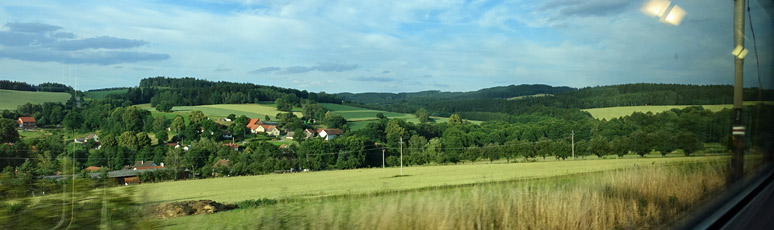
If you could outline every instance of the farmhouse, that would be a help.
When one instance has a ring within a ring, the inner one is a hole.
[[[91,139],[95,142],[99,142],[99,138],[96,134],[92,133],[93,134],[89,134],[87,137],[83,138],[77,138],[73,140],[75,141],[73,142],[82,144],[87,142],[87,141]]]
[[[338,136],[343,134],[343,131],[339,129],[319,129],[318,132],[319,136],[325,139],[326,140],[330,140],[334,139]]]
[[[250,128],[251,133],[257,133],[257,128],[264,124],[263,123],[260,119],[250,119],[250,120],[247,125],[246,125],[249,130]]]
[[[262,133],[264,132],[268,134],[266,135],[273,136],[279,136],[280,134],[279,128],[278,130],[275,125],[260,125],[255,129],[255,133]]]
[[[313,129],[306,129],[305,128],[304,133],[307,139],[313,137],[317,134],[317,131]]]
[[[17,121],[18,125],[19,123],[19,128],[26,129],[32,129],[36,128],[36,120],[32,117],[19,117]]]
[[[287,133],[285,138],[291,140],[293,139],[293,135],[295,135],[295,132],[294,131],[291,131],[287,132]]]

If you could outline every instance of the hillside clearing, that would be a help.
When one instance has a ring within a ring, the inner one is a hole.
[[[651,112],[655,114],[673,109],[681,109],[692,106],[697,106],[695,105],[659,105],[657,106],[633,106],[611,107],[604,108],[584,109],[582,110],[590,113],[595,119],[604,119],[609,120],[613,118],[618,118],[630,115],[635,112],[640,112],[644,113]],[[720,105],[700,105],[705,109],[716,112],[726,109],[730,109],[734,106],[730,104],[724,104]],[[746,105],[754,105],[761,102],[750,101],[743,103]],[[774,102],[762,102],[768,104],[774,104]]]
[[[271,106],[266,104],[223,104],[211,105],[189,106],[174,106],[171,113],[158,112],[148,104],[143,104],[138,106],[138,107],[149,110],[154,113],[163,115],[169,118],[172,118],[177,115],[184,115],[184,116],[194,110],[199,110],[209,117],[214,118],[222,118],[226,117],[230,114],[234,114],[238,116],[244,115],[251,118],[264,119],[267,115],[273,120],[275,119],[275,115],[282,112]],[[293,112],[297,116],[302,116],[301,112]]]
[[[39,92],[27,91],[5,90],[0,89],[0,110],[15,110],[19,106],[27,103],[36,104],[41,104],[45,102],[56,102],[65,103],[71,96],[70,94],[62,92]]]

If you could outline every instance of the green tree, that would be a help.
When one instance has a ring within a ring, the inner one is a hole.
[[[118,143],[122,146],[125,146],[130,148],[134,150],[137,150],[138,142],[137,136],[134,132],[130,131],[125,131],[120,135],[118,139]]]
[[[381,119],[385,119],[386,118],[383,113],[379,112],[380,113],[376,113],[376,117],[381,120]]]
[[[429,116],[428,111],[424,108],[419,108],[416,113],[416,117],[418,118],[421,123],[425,123],[429,121]]]
[[[677,139],[679,144],[679,148],[683,150],[685,155],[688,156],[691,154],[704,148],[703,144],[700,140],[698,136],[691,132],[681,132],[677,135]]]
[[[156,137],[158,141],[158,144],[162,144],[167,143],[168,139],[169,141],[169,136],[167,132],[168,131],[162,130],[157,132],[156,133]]]
[[[185,121],[183,117],[179,115],[177,115],[173,120],[171,124],[171,129],[177,132],[183,131],[185,128]]]
[[[642,157],[647,154],[651,152],[653,148],[652,136],[645,132],[641,130],[637,130],[630,135],[631,142],[629,143],[631,146],[631,150]]]
[[[453,113],[449,118],[448,124],[449,123],[451,125],[459,125],[463,123],[463,122],[459,114],[457,113]]]
[[[0,143],[13,143],[19,140],[19,135],[17,129],[16,131],[17,126],[16,122],[10,119],[0,118]]]
[[[71,111],[66,114],[62,123],[63,126],[68,129],[75,130],[80,129],[82,124],[83,124],[83,120],[79,112],[75,111]]]
[[[197,110],[192,110],[188,116],[189,118],[189,122],[192,124],[197,124],[201,122],[202,121],[207,119],[206,115],[201,111]]]
[[[142,149],[143,147],[150,146],[151,144],[151,140],[147,134],[143,132],[140,132],[136,134],[137,144],[137,149]]]
[[[422,136],[418,135],[413,135],[410,139],[408,143],[408,150],[409,154],[410,164],[419,165],[427,164],[430,160],[424,149],[427,144],[427,139]]]
[[[590,141],[589,146],[588,146],[591,152],[592,152],[600,158],[605,155],[607,155],[610,151],[610,144],[605,137],[598,135],[593,137]]]
[[[629,137],[624,136],[613,139],[611,146],[611,151],[615,152],[618,156],[620,158],[621,158],[629,152],[631,148],[631,141]]]
[[[169,127],[169,121],[166,117],[162,116],[156,116],[153,121],[152,127],[152,131],[158,132],[159,131],[166,131],[167,127]]]
[[[660,152],[662,156],[665,156],[678,148],[677,138],[673,132],[668,131],[664,130],[659,130],[654,136],[654,140],[655,150]]]
[[[170,103],[165,101],[163,102],[162,102],[157,105],[156,106],[156,110],[160,112],[171,112],[171,111],[173,107],[174,106]]]

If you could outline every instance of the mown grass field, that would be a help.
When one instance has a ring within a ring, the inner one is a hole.
[[[275,115],[282,112],[277,110],[275,106],[264,104],[223,104],[211,105],[189,106],[175,106],[172,108],[172,112],[168,113],[156,111],[155,108],[150,107],[150,104],[143,104],[137,106],[151,111],[154,115],[158,114],[163,115],[170,119],[175,117],[177,115],[183,115],[184,117],[193,110],[197,110],[201,111],[210,118],[222,118],[226,117],[230,114],[234,114],[238,116],[244,115],[251,118],[258,118],[263,120],[268,115],[273,120],[275,120]],[[299,112],[294,112],[298,117],[303,115]]]
[[[679,157],[594,160],[558,161],[506,164],[476,164],[433,166],[403,167],[405,177],[395,177],[400,174],[400,168],[383,168],[344,170],[251,176],[170,182],[138,185],[138,189],[147,195],[146,201],[151,203],[187,200],[209,199],[221,202],[235,202],[252,199],[300,199],[342,195],[367,194],[392,191],[398,191],[432,187],[484,183],[525,179],[530,179],[620,169],[637,165],[661,165],[682,162],[698,162],[723,159],[727,156],[712,156],[710,157]]]
[[[15,110],[19,106],[27,103],[36,104],[41,104],[45,102],[59,102],[64,103],[69,99],[71,95],[67,93],[59,92],[38,92],[26,91],[4,90],[0,90],[0,110]]]
[[[377,120],[376,114],[381,113],[386,117],[390,119],[400,119],[414,123],[420,123],[418,118],[413,114],[409,114],[390,112],[363,108],[345,105],[325,103],[320,103],[323,107],[333,112],[341,114],[346,119],[351,130],[358,130],[366,127],[370,123]],[[448,122],[448,117],[439,117],[431,116],[430,118],[432,123],[439,123]],[[468,121],[479,125],[482,122],[469,120]]]
[[[599,119],[607,119],[618,118],[630,115],[635,112],[640,112],[645,113],[649,112],[656,113],[667,111],[673,109],[681,109],[695,105],[664,105],[662,106],[634,106],[612,107],[605,108],[583,109],[583,111],[589,112],[594,118]],[[734,106],[730,104],[725,104],[721,105],[702,105],[703,108],[710,110],[714,112],[720,111],[724,109],[730,109]],[[746,105],[753,105],[761,102],[750,101],[743,103]],[[774,104],[774,102],[763,102],[769,104]]]
[[[516,164],[503,164],[461,165],[405,168],[406,177],[395,177],[398,168],[352,170],[258,176],[252,177],[218,179],[186,182],[200,184],[196,186],[178,182],[157,184],[153,191],[141,186],[153,201],[160,201],[155,192],[162,192],[168,196],[160,200],[193,199],[212,199],[222,201],[266,198],[279,200],[278,204],[211,214],[161,220],[161,225],[173,229],[208,228],[291,229],[555,229],[597,229],[664,228],[699,205],[701,201],[716,194],[724,187],[725,162],[729,157],[716,157],[685,157],[547,162]],[[170,186],[164,190],[155,191],[166,184]],[[209,190],[222,190],[217,195]]]

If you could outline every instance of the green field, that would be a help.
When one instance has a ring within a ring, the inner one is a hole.
[[[19,106],[27,103],[36,104],[41,104],[45,102],[59,102],[63,103],[67,101],[71,96],[70,94],[62,92],[38,92],[26,91],[4,90],[0,90],[0,110],[15,110]]]
[[[630,115],[635,112],[640,112],[644,113],[651,112],[655,114],[673,109],[681,109],[696,105],[664,105],[662,106],[633,106],[611,107],[605,108],[583,109],[583,111],[588,111],[595,119],[607,119],[618,118]],[[705,109],[715,112],[725,109],[730,109],[734,106],[730,104],[725,104],[721,105],[700,105]],[[764,102],[752,101],[746,101],[743,105],[753,105],[761,103],[772,105],[774,102],[768,101]]]
[[[403,168],[407,176],[396,177],[399,168],[349,170],[226,178],[139,185],[140,191],[146,191],[148,202],[207,199],[226,202],[268,198],[280,203],[207,215],[199,215],[161,220],[160,225],[173,229],[210,228],[293,229],[427,229],[442,228],[456,229],[486,226],[497,229],[550,229],[583,228],[600,229],[645,227],[656,228],[677,219],[697,206],[699,202],[723,189],[724,162],[728,156],[714,157],[683,157],[500,164],[457,165]]]
[[[391,112],[368,109],[345,105],[325,103],[320,103],[324,108],[336,113],[340,114],[346,119],[351,130],[358,130],[365,127],[370,123],[377,120],[376,113],[382,113],[386,118],[393,119],[395,118],[404,120],[408,122],[419,123],[419,119],[413,114],[408,114]],[[439,117],[431,116],[431,122],[438,123],[448,122],[448,117]],[[469,120],[468,121],[475,124],[479,124],[482,122]]]
[[[165,113],[156,111],[155,108],[150,107],[150,104],[143,104],[137,106],[149,110],[155,114],[160,114],[165,116],[168,118],[173,118],[177,115],[182,115],[184,116],[194,110],[199,110],[209,117],[214,118],[222,118],[226,117],[230,114],[234,114],[238,116],[244,115],[251,118],[263,119],[268,115],[273,120],[275,119],[275,115],[282,112],[269,105],[263,104],[225,104],[211,105],[189,106],[174,106],[171,113]],[[303,115],[299,112],[294,112],[298,117]]]
[[[400,168],[385,168],[342,170],[285,174],[277,174],[169,182],[139,185],[138,189],[147,195],[148,203],[188,200],[209,199],[221,202],[235,202],[252,199],[300,199],[344,195],[367,194],[390,191],[397,191],[444,186],[485,183],[501,181],[550,177],[582,173],[620,169],[636,165],[669,164],[679,162],[692,162],[727,158],[724,156],[712,156],[708,157],[680,157],[595,160],[557,161],[505,164],[474,164],[435,166],[403,167],[405,177],[394,177],[400,174]]]
[[[376,116],[377,113],[382,113],[386,117],[391,119],[393,118],[406,119],[417,118],[412,114],[407,114],[390,112],[375,110],[368,109],[345,105],[326,103],[320,103],[324,108],[337,113],[341,114],[348,122],[353,121],[362,121],[373,120],[377,119]]]

